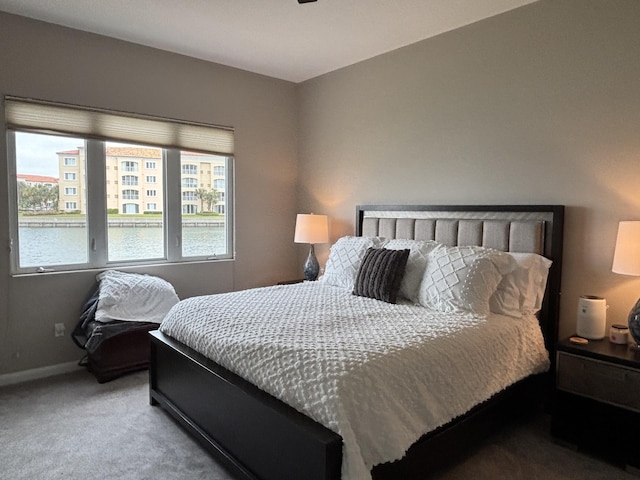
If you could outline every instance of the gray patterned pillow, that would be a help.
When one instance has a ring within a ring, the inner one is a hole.
[[[409,249],[399,250],[394,250],[369,248],[366,252],[358,272],[353,292],[354,295],[362,296],[376,299],[389,303],[396,303],[397,296],[405,270],[410,251]]]
[[[330,248],[330,253],[326,265],[324,274],[321,278],[321,281],[331,285],[341,287],[351,291],[353,290],[358,270],[367,249],[371,247],[379,247],[383,243],[383,239],[376,237],[366,237],[346,236],[338,239],[334,245]]]

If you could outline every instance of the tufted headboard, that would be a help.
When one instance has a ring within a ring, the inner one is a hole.
[[[435,240],[450,246],[461,245],[479,245],[509,252],[534,253],[545,256],[553,262],[549,274],[545,299],[539,318],[547,347],[553,360],[558,328],[559,306],[562,264],[564,205],[550,205],[445,206],[409,205],[361,205],[356,207],[356,234],[364,236],[380,236],[388,239],[397,238],[424,240]]]

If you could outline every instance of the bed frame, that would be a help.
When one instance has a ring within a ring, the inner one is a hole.
[[[342,442],[339,435],[319,424],[190,348],[155,330],[151,335],[150,382],[150,404],[162,407],[242,480],[337,480],[341,478]],[[412,446],[403,460],[374,466],[372,473],[374,480],[418,479],[454,461],[501,425],[522,412],[533,411],[540,405],[541,394],[551,391],[557,333],[561,274],[564,207],[555,205],[543,206],[437,206],[369,205],[356,208],[356,234],[389,238],[434,239],[450,245],[485,245],[501,250],[540,253],[553,261],[549,276],[546,296],[539,318],[552,364],[551,373],[529,377],[517,383],[444,426],[426,434]]]

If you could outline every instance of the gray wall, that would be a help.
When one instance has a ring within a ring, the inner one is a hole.
[[[566,204],[561,334],[569,335],[574,329],[579,294],[605,295],[609,302],[608,323],[626,323],[626,315],[640,293],[640,280],[610,272],[618,221],[640,218],[640,2],[636,0],[544,0],[305,82],[298,87],[299,151],[299,209],[329,214],[332,219],[332,239],[353,232],[354,205],[366,203],[491,204]],[[327,246],[318,249],[319,257],[326,258]]]
[[[236,128],[236,195],[237,257],[235,261],[140,268],[135,271],[157,274],[172,282],[181,298],[274,283],[280,280],[299,276],[296,259],[299,247],[292,242],[295,219],[296,148],[295,91],[294,84],[124,42],[0,13],[0,95],[9,94],[230,126]],[[82,352],[71,343],[69,336],[54,338],[53,323],[64,322],[69,332],[77,321],[80,306],[94,285],[95,271],[11,277],[9,273],[6,139],[2,134],[0,144],[0,374],[68,362],[80,358]]]

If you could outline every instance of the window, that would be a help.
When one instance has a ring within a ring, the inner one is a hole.
[[[233,131],[224,128],[86,108],[5,96],[5,108],[9,167],[13,181],[9,184],[12,251],[11,256],[11,273],[27,273],[52,270],[61,271],[151,263],[196,261],[233,258],[233,225],[232,208],[212,189],[198,189],[198,176],[181,178],[183,171],[200,171],[203,162],[225,167],[224,190],[229,193],[233,185]],[[30,187],[18,178],[25,178],[25,174],[51,177],[46,182]],[[46,227],[28,226],[29,220],[47,214]],[[141,166],[154,169],[154,174],[141,177],[128,173],[139,171]],[[157,200],[147,203],[140,200],[140,190]],[[58,180],[73,181],[73,185],[58,189]],[[43,144],[47,155],[33,156]],[[153,188],[146,188],[142,180],[155,184]],[[147,228],[131,228],[143,223]],[[191,193],[185,197],[184,187]],[[35,187],[48,191],[36,192]]]
[[[198,169],[197,165],[189,164],[184,164],[186,165],[182,165],[182,174],[185,175],[197,175],[198,173]]]
[[[182,187],[187,188],[196,188],[198,187],[198,183],[197,179],[187,177],[182,179]]]
[[[136,204],[126,203],[124,204],[123,205],[123,213],[126,214],[135,214],[139,213],[139,205]]]
[[[193,205],[183,205],[182,210],[184,215],[185,214],[196,214],[197,212],[197,206]]]
[[[149,197],[156,197],[157,195],[157,191],[153,189],[148,189],[150,190],[146,190],[146,196]]]
[[[214,175],[217,176],[224,176],[224,166],[214,166]]]
[[[138,171],[138,166],[137,162],[129,161],[123,161],[122,164],[122,170],[130,172],[134,172]]]
[[[225,180],[223,179],[215,179],[213,185],[215,189],[224,189],[225,187]]]
[[[182,194],[182,200],[185,201],[197,201],[198,197],[197,197],[195,192],[191,191],[184,191]]]
[[[138,184],[138,177],[136,176],[130,175],[126,175],[122,177],[122,185],[129,186],[137,186]]]
[[[139,192],[136,190],[128,189],[130,190],[123,190],[122,193],[122,198],[126,200],[133,200],[131,199],[137,200],[139,197]]]

